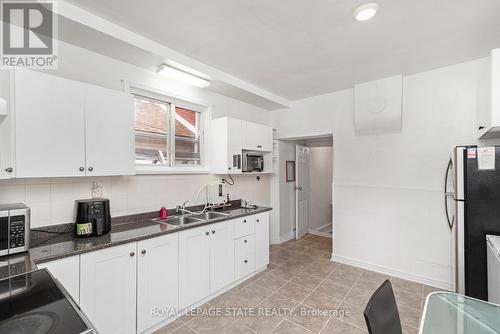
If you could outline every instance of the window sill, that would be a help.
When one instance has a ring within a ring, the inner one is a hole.
[[[144,165],[136,164],[136,175],[168,175],[191,174],[209,174],[211,173],[209,169],[205,167],[199,167],[201,166],[193,167],[176,167],[158,166]]]

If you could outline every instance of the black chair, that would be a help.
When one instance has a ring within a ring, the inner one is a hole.
[[[394,294],[390,280],[386,280],[375,292],[371,297],[365,309],[364,314],[365,320],[370,334],[402,334],[402,329],[400,319]]]

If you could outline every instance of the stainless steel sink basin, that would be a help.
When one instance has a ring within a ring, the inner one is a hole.
[[[228,213],[214,212],[208,211],[210,212],[205,212],[201,214],[190,216],[192,217],[204,220],[218,219],[219,218],[225,217],[231,215]]]
[[[192,216],[179,216],[175,217],[170,217],[166,219],[158,219],[160,218],[152,219],[156,222],[162,224],[167,224],[171,225],[180,226],[187,225],[195,223],[200,223],[204,221],[203,219],[196,218]]]

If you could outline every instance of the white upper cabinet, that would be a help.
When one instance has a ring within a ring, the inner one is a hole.
[[[10,106],[8,102],[10,95],[10,87],[9,83],[10,79],[10,71],[2,70],[0,73],[0,179],[6,179],[14,177],[15,173],[15,168],[13,156],[14,151],[13,144],[14,144],[12,127],[13,125],[12,117],[10,111]]]
[[[128,175],[135,173],[134,158],[134,99],[128,94],[67,79],[39,72],[23,70],[16,70],[14,79],[15,121],[15,176],[20,178],[35,177],[58,177]]]
[[[84,115],[84,84],[74,81],[38,72],[23,70],[15,70],[15,137],[16,177],[22,178],[33,177],[50,177],[55,176],[68,177],[85,175],[85,138]]]
[[[272,171],[272,158],[271,158],[273,146],[273,131],[271,127],[232,118],[226,118],[213,119],[211,129],[211,139],[210,143],[211,149],[211,169],[214,174],[242,174],[242,156],[243,150],[264,152],[265,165],[264,172],[268,172]]]
[[[135,174],[135,161],[134,152],[135,148],[134,133],[134,101],[131,95],[122,92],[86,84],[85,105],[86,157],[86,176],[97,175],[101,176],[116,175],[131,175]]]
[[[479,139],[496,138],[500,137],[500,49],[496,49],[491,52],[491,54],[488,65],[483,74],[478,89],[478,124],[477,127]]]
[[[246,121],[242,121],[242,150],[249,150],[255,151],[272,152],[273,132],[272,128],[267,126]]]

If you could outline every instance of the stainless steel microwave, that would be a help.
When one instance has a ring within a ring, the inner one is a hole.
[[[30,226],[30,210],[25,204],[8,204],[6,205],[0,205],[0,256],[13,254],[23,252],[29,250]]]
[[[264,170],[264,157],[262,153],[256,152],[243,152],[242,159],[242,172],[263,172]]]

